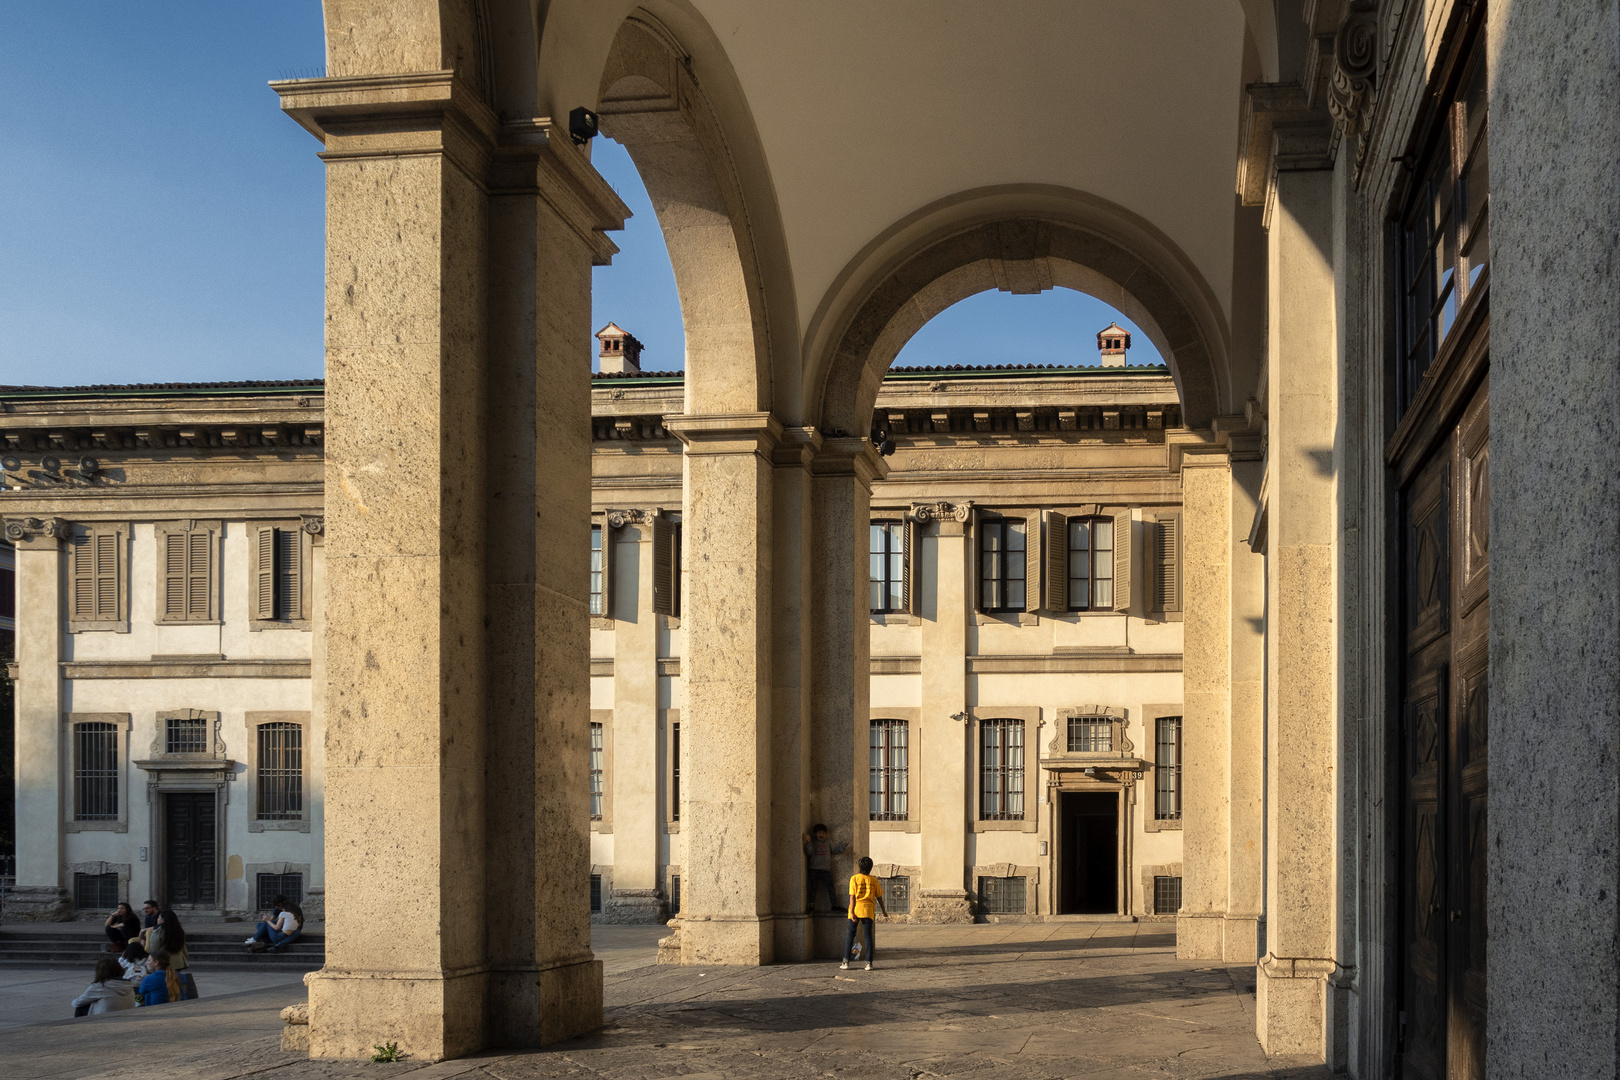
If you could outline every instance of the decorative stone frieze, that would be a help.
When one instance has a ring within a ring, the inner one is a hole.
[[[29,428],[5,428],[0,433],[7,450],[20,456],[20,469],[35,464],[52,473],[45,459],[53,456],[50,451],[77,453],[95,450],[132,451],[147,449],[221,449],[318,447],[324,444],[324,422],[296,424],[284,423],[244,425],[174,425],[121,427]],[[103,463],[92,457],[69,463],[83,473],[96,474]],[[30,454],[42,455],[36,463],[27,459]]]

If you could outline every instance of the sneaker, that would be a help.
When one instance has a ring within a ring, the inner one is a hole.
[[[840,970],[849,970],[849,964],[847,960],[840,962]]]
[[[244,940],[244,945],[249,946],[253,945],[257,939],[254,937],[250,937]]]
[[[869,971],[873,970],[873,964],[869,961],[865,966],[864,970]]]

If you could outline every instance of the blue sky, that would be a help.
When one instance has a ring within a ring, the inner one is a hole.
[[[322,375],[323,175],[316,141],[280,112],[268,80],[317,74],[324,61],[320,7],[316,0],[165,0],[146,4],[12,0],[0,4],[0,187],[0,383],[65,384],[300,378]],[[1030,362],[1095,363],[1095,332],[1119,314],[1091,297],[1056,289],[1038,296],[983,293],[944,312],[914,337],[897,360],[902,365]],[[593,160],[637,215],[615,239],[623,251],[612,266],[594,271],[593,330],[613,319],[643,340],[647,368],[681,368],[683,339],[673,278],[651,206],[624,149],[600,138]],[[1157,363],[1153,346],[1137,334],[1131,359]]]

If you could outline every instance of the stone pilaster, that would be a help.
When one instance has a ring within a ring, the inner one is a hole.
[[[965,504],[953,507],[923,507],[913,511],[922,548],[922,650],[921,777],[963,777],[963,784],[975,782],[967,773],[973,724],[968,720],[966,667],[967,627],[973,595],[970,576],[976,561],[972,549],[971,508]],[[961,784],[923,783],[920,818],[928,825],[922,834],[922,871],[920,888],[913,897],[911,921],[925,923],[971,923],[973,916],[965,884],[967,860],[967,824],[963,801],[967,796]]]
[[[1227,802],[1228,865],[1226,911],[1222,960],[1229,964],[1257,962],[1259,923],[1264,911],[1265,793],[1265,581],[1263,556],[1249,547],[1250,531],[1255,519],[1263,465],[1257,435],[1232,433],[1229,437],[1231,548],[1229,572],[1229,615],[1230,619]]]
[[[67,524],[58,519],[7,519],[4,536],[16,546],[16,661],[19,674],[15,685],[16,885],[6,900],[6,919],[18,921],[53,921],[71,918],[72,910],[62,876],[62,846],[64,805],[62,728],[63,701],[60,666],[65,618],[61,541],[67,534]]]
[[[772,451],[783,437],[780,423],[768,413],[689,414],[667,424],[685,445],[683,548],[701,555],[686,560],[682,606],[684,707],[683,740],[683,892],[679,934],[682,963],[762,964],[773,960],[771,844],[772,766]]]
[[[633,559],[637,568],[634,578],[620,577],[618,595],[614,597],[613,800],[613,896],[604,904],[603,921],[655,923],[663,911],[659,898],[659,843],[664,821],[658,798],[661,786],[658,727],[658,616],[653,609],[654,546],[652,516],[659,511],[649,510],[637,522],[613,530],[610,515],[609,534],[621,566]]]
[[[1270,332],[1267,416],[1266,547],[1268,561],[1267,790],[1266,955],[1258,966],[1257,1031],[1267,1053],[1329,1056],[1328,1040],[1341,991],[1334,986],[1338,840],[1336,628],[1335,545],[1337,534],[1334,433],[1337,425],[1337,359],[1332,172],[1322,168],[1297,168],[1276,173],[1269,227]]]

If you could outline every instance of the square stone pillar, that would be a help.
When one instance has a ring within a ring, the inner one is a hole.
[[[673,417],[666,424],[685,445],[683,535],[685,589],[682,600],[683,658],[683,890],[679,942],[683,964],[764,964],[773,960],[771,841],[773,761],[772,696],[772,452],[784,436],[780,423],[767,412]]]
[[[1614,4],[1491,3],[1488,14],[1490,181],[1489,499],[1490,622],[1487,910],[1489,933],[1486,1059],[1490,1077],[1614,1077],[1620,1074],[1620,821],[1614,748],[1620,740],[1620,528],[1620,296],[1615,259],[1620,207],[1614,195],[1620,144],[1620,78]],[[1559,523],[1545,530],[1525,529],[1525,522]]]
[[[1259,959],[1259,924],[1264,912],[1265,859],[1265,580],[1263,556],[1250,547],[1250,530],[1254,523],[1263,469],[1258,435],[1233,433],[1229,437],[1231,522],[1229,580],[1229,614],[1230,618],[1227,801],[1228,860],[1226,909],[1222,960],[1228,964],[1253,963]]]
[[[476,94],[449,71],[277,83],[286,110],[324,141],[327,170],[327,316],[325,633],[327,964],[310,983],[311,1055],[356,1058],[391,1040],[416,1059],[454,1058],[491,1044],[527,1047],[600,1026],[600,967],[589,956],[586,756],[588,663],[589,375],[579,343],[589,339],[589,268],[614,250],[599,231],[619,226],[627,212],[562,132],[533,122],[500,122]]]
[[[16,662],[19,674],[14,687],[15,729],[16,885],[7,899],[6,918],[33,921],[53,921],[71,918],[71,901],[62,879],[65,797],[62,780],[72,766],[65,763],[62,741],[63,713],[61,667],[65,616],[61,541],[67,536],[67,524],[58,519],[7,519],[4,534],[16,547]],[[120,798],[128,800],[130,793],[121,789]]]
[[[979,778],[969,775],[969,742],[975,727],[968,717],[966,664],[967,630],[973,594],[969,578],[977,563],[972,547],[970,505],[914,507],[921,552],[922,673],[920,758],[922,835],[922,881],[912,905],[912,921],[928,923],[970,923],[974,919],[966,885],[968,808],[972,803],[971,787]],[[1026,791],[1026,800],[1037,795]]]
[[[1258,967],[1257,1032],[1267,1053],[1328,1056],[1327,1040],[1339,990],[1328,981],[1336,973],[1337,857],[1340,834],[1337,752],[1336,508],[1337,334],[1333,248],[1333,173],[1319,168],[1278,171],[1269,226],[1270,315],[1267,432],[1266,526],[1268,654],[1266,952]]]
[[[870,855],[869,775],[870,629],[869,600],[869,533],[871,483],[887,475],[888,467],[866,439],[829,438],[813,462],[814,520],[811,670],[813,674],[809,819],[827,824],[834,843],[847,842],[850,848],[833,859],[834,888],[841,893],[861,856]],[[847,934],[846,919],[841,911],[816,918],[815,955],[825,958],[841,957]]]

